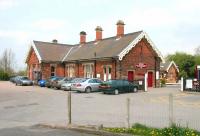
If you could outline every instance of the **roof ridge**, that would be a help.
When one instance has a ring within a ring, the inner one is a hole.
[[[47,42],[41,41],[33,40],[33,42],[37,42],[50,44],[54,45],[58,46],[56,45],[65,46],[73,46],[73,44],[69,44],[57,43]]]
[[[80,43],[74,44],[67,44],[57,43],[47,42],[41,41],[33,40],[33,42],[37,42],[46,43],[50,44],[55,45],[70,46],[80,46],[81,44]],[[137,33],[142,32],[144,31],[142,30],[138,31],[125,34],[123,34],[125,35],[121,37],[123,37],[126,36]],[[100,41],[111,39],[116,37],[117,39],[117,36],[112,36],[110,37],[104,38]],[[93,41],[89,41],[83,44],[88,44],[98,42],[94,40]]]
[[[122,37],[126,36],[137,33],[142,32],[144,31],[142,30],[138,31],[129,33],[123,35]],[[104,38],[101,40],[100,41],[111,39],[116,37],[117,39],[117,36],[113,36],[105,38]],[[98,41],[92,40],[94,41],[89,41],[83,44],[87,44],[92,43],[94,42],[94,43]],[[79,43],[77,44],[73,44],[76,45],[82,45]]]

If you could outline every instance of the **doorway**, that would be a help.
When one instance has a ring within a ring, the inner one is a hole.
[[[128,71],[128,81],[133,82],[134,78],[134,72],[132,71]]]
[[[153,87],[153,72],[148,72],[148,87]]]

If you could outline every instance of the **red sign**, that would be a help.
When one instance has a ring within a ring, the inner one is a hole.
[[[140,63],[136,64],[137,69],[138,68],[142,68],[140,69],[145,68],[147,67],[147,64],[143,63]]]

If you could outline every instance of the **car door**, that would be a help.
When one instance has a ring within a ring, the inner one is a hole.
[[[120,93],[123,93],[124,91],[123,84],[123,80],[117,80],[117,88],[118,88]]]
[[[86,86],[90,86],[93,92],[94,91],[95,91],[97,87],[96,86],[96,81],[94,79],[90,79],[88,82],[88,85]]]
[[[129,90],[129,82],[125,80],[123,80],[123,88],[124,92],[129,92],[130,88]]]

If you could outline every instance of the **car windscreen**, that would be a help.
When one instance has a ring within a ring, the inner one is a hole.
[[[28,77],[21,77],[22,80],[29,80]]]

